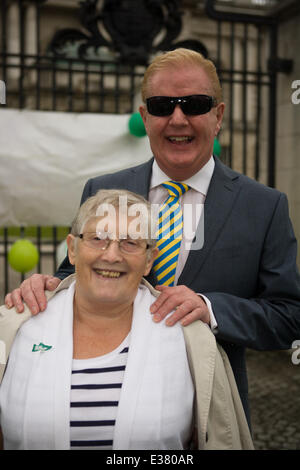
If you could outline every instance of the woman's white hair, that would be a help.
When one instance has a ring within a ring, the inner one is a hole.
[[[154,248],[156,241],[155,235],[156,227],[156,215],[152,209],[150,202],[140,195],[134,193],[127,190],[119,189],[103,189],[98,191],[95,195],[87,199],[80,207],[75,217],[71,227],[71,234],[77,236],[82,233],[83,228],[89,220],[102,216],[107,211],[107,207],[111,205],[114,209],[118,209],[126,204],[127,213],[129,216],[136,215],[138,211],[143,219],[144,226],[147,226],[146,235],[145,239],[149,248]],[[135,211],[130,211],[131,207]]]

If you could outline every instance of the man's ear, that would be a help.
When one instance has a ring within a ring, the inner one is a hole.
[[[69,234],[66,239],[67,244],[68,248],[68,256],[70,263],[70,264],[75,265],[76,246],[76,239],[73,234]]]
[[[139,111],[145,126],[146,128],[146,107],[145,105],[141,105],[139,108]]]
[[[221,126],[224,114],[225,109],[225,105],[222,101],[217,107],[217,116],[216,114],[217,119],[217,123],[215,131],[215,136],[217,136],[221,128]]]

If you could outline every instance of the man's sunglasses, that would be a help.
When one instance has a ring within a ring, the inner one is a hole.
[[[146,103],[148,112],[152,115],[157,116],[167,116],[171,115],[174,111],[176,105],[180,105],[182,112],[186,115],[199,115],[208,113],[212,108],[217,105],[216,99],[211,96],[201,94],[197,95],[193,95],[180,97],[154,96],[146,99]]]

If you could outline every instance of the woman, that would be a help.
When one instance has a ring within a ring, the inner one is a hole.
[[[190,447],[194,431],[194,423],[198,425],[198,448],[252,448],[252,442],[228,361],[216,346],[215,340],[207,326],[199,322],[186,328],[185,337],[180,324],[169,328],[163,323],[155,324],[148,309],[154,300],[155,290],[142,278],[149,273],[157,251],[153,237],[153,223],[150,204],[141,197],[125,191],[106,190],[98,192],[81,206],[67,239],[70,262],[75,265],[75,274],[63,281],[52,297],[45,312],[30,319],[21,326],[14,341],[0,391],[1,424],[5,449],[185,449]],[[29,316],[12,314],[3,307],[0,311],[1,340],[6,342],[8,347],[17,325]]]

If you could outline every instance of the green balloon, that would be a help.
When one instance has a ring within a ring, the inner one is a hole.
[[[129,120],[128,125],[130,133],[131,134],[137,137],[144,137],[146,134],[144,123],[141,116],[139,112],[134,112],[131,116]]]
[[[18,272],[25,273],[29,271],[35,267],[38,262],[39,258],[39,254],[37,249],[35,245],[27,239],[22,239],[15,242],[12,246],[8,254],[8,261],[11,267]]]
[[[215,155],[219,157],[220,157],[221,151],[221,146],[217,138],[214,139],[213,154]]]

